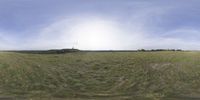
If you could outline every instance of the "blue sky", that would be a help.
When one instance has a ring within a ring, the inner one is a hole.
[[[101,49],[107,50],[116,49],[123,49],[127,50],[132,49],[173,49],[198,50],[200,49],[200,28],[200,0],[126,0],[0,0],[0,49],[41,49],[64,48],[69,48],[74,47],[80,49],[90,49],[94,50]]]

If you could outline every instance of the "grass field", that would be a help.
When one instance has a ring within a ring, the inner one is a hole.
[[[162,52],[80,52],[61,54],[32,54],[24,53],[4,52],[0,52],[0,99],[3,98],[18,98],[27,100],[27,98],[34,100],[99,100],[200,100],[200,52],[178,52],[164,51]]]

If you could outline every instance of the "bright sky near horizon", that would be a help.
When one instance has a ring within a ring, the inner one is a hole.
[[[196,50],[200,50],[200,0],[0,0],[0,50],[9,50],[14,49],[18,50],[43,49],[75,48],[87,50],[128,50],[145,48],[143,49],[175,49]]]

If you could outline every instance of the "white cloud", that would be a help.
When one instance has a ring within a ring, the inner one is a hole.
[[[164,35],[161,35],[155,31],[156,28],[160,28],[157,23],[162,23],[163,19],[161,18],[166,15],[177,7],[167,6],[162,7],[149,4],[147,4],[138,9],[133,10],[130,14],[130,16],[119,18],[115,16],[108,17],[106,16],[101,16],[93,14],[75,16],[67,17],[63,19],[59,19],[51,24],[47,26],[37,30],[38,32],[35,37],[27,37],[24,41],[20,42],[13,36],[6,35],[4,32],[0,33],[0,48],[3,49],[48,49],[65,48],[69,48],[73,47],[80,49],[104,49],[108,50],[113,49],[142,49],[140,48],[149,49],[183,49],[192,50],[196,49],[200,50],[200,41],[197,39],[200,38],[200,33],[199,35],[200,30],[183,27],[184,28],[179,28],[166,31],[168,32],[162,31]]]
[[[6,50],[19,48],[16,46],[16,43],[15,38],[7,34],[5,33],[7,32],[2,32],[1,30],[0,35],[0,50]]]
[[[86,16],[84,18],[78,17],[74,17],[60,20],[40,30],[39,35],[38,37],[33,40],[28,41],[33,45],[26,45],[26,48],[51,49],[54,48],[69,48],[73,47],[81,49],[119,49],[119,45],[121,45],[120,35],[122,35],[122,30],[118,26],[116,22],[107,19],[102,17]]]
[[[73,47],[80,49],[102,49],[106,50],[117,49],[142,49],[140,48],[149,49],[185,49],[189,50],[200,49],[200,44],[199,46],[200,41],[196,40],[186,39],[188,36],[193,37],[199,36],[199,30],[190,30],[186,28],[173,30],[167,32],[163,35],[152,35],[148,33],[148,29],[141,25],[136,24],[132,24],[132,27],[127,27],[116,20],[112,20],[105,17],[100,17],[88,16],[83,18],[77,17],[68,18],[60,20],[40,30],[38,37],[34,39],[30,39],[27,43],[29,45],[24,45],[23,48],[30,49],[46,49],[65,48],[69,48]],[[138,18],[134,20],[139,21]]]

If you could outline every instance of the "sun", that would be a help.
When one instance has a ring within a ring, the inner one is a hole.
[[[89,19],[91,20],[87,20],[81,21],[75,25],[74,24],[73,31],[72,29],[74,36],[73,34],[74,41],[75,39],[78,43],[77,44],[78,48],[84,49],[97,50],[107,49],[114,45],[115,37],[115,28],[112,22],[106,20],[98,19]]]

